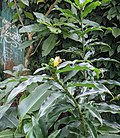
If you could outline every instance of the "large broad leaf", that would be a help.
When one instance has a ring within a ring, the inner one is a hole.
[[[84,19],[91,11],[92,13],[93,8],[94,9],[101,4],[99,1],[95,1],[97,2],[93,2],[84,9],[86,10],[84,10],[82,15]]]
[[[29,79],[23,82],[15,88],[12,90],[7,99],[8,104],[11,100],[12,100],[20,93],[26,90],[27,86],[31,85],[33,83],[37,82],[41,82],[42,80],[42,76],[38,75],[38,76],[27,78]]]
[[[41,117],[46,114],[46,111],[49,107],[50,109],[55,100],[61,96],[63,94],[59,92],[55,92],[57,93],[53,93],[50,97],[49,96],[43,105],[41,107],[39,111],[40,117]]]
[[[29,0],[21,0],[25,5],[29,6]]]
[[[51,85],[49,85],[45,83],[46,84],[42,84],[35,89],[28,97],[21,101],[18,107],[19,112],[21,117],[24,118],[24,116],[28,113],[32,113],[30,112],[34,111],[38,110],[43,103],[47,98],[53,91],[49,90],[50,87],[51,89]]]
[[[55,46],[56,44],[56,35],[52,34],[44,41],[42,48],[42,56],[47,56]]]
[[[5,112],[10,108],[11,104],[8,104],[0,106],[0,119],[4,116]]]
[[[87,120],[85,120],[90,131],[91,135],[93,138],[97,138],[97,132],[94,126],[91,121],[86,119]]]

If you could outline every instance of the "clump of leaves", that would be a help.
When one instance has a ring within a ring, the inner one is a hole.
[[[111,137],[118,137],[118,133],[120,132],[120,125],[115,122],[110,122],[104,119],[102,113],[118,114],[120,113],[119,106],[110,103],[111,101],[116,99],[113,95],[111,91],[107,88],[105,84],[116,85],[120,86],[120,83],[113,80],[103,80],[105,69],[101,68],[96,68],[92,62],[104,60],[119,62],[118,61],[108,58],[93,59],[92,57],[95,52],[94,46],[106,47],[110,48],[109,45],[92,38],[89,32],[94,31],[105,31],[102,29],[110,29],[101,26],[97,23],[86,19],[87,15],[98,6],[101,4],[99,1],[86,0],[84,1],[74,0],[74,2],[70,0],[65,0],[70,4],[71,10],[58,7],[54,9],[60,12],[60,20],[53,20],[45,16],[41,13],[33,13],[38,18],[38,22],[37,26],[48,31],[50,35],[43,43],[43,51],[42,55],[45,56],[49,54],[56,44],[54,39],[61,33],[65,38],[69,38],[74,40],[80,45],[77,47],[72,47],[72,49],[58,51],[61,52],[69,52],[75,54],[75,59],[68,61],[59,57],[54,58],[50,59],[49,64],[43,64],[42,68],[37,69],[33,75],[24,76],[18,75],[8,79],[0,83],[0,92],[1,96],[0,103],[1,101],[0,112],[1,124],[5,124],[0,127],[1,131],[0,136],[4,137],[8,137],[12,136],[16,137],[37,138],[64,138],[77,137],[75,138],[84,137],[103,138],[108,136]],[[34,31],[35,25],[30,25],[22,28],[20,32]],[[19,94],[23,95],[19,97],[19,101],[16,106],[13,106],[14,101]],[[110,96],[110,101],[105,102],[106,95]],[[21,70],[15,70],[21,72],[24,68],[22,66]],[[46,74],[42,74],[41,71],[45,71],[46,70]],[[7,120],[10,120],[8,125]],[[41,31],[38,28],[37,31]],[[18,74],[17,72],[12,74]],[[119,94],[117,98],[119,98]]]

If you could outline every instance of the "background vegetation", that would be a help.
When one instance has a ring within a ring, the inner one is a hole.
[[[25,49],[25,66],[31,70],[31,74],[38,74],[36,75],[29,75],[25,76],[29,71],[21,65],[13,68],[13,72],[9,71],[4,72],[14,76],[0,83],[0,104],[1,102],[0,111],[1,124],[0,129],[0,137],[6,136],[7,137],[45,138],[64,138],[62,137],[68,138],[73,137],[77,138],[82,137],[104,138],[109,137],[119,137],[120,130],[119,113],[120,113],[119,102],[120,77],[119,72],[120,65],[119,61],[120,43],[120,28],[119,24],[120,20],[120,14],[119,10],[120,6],[119,2],[114,0],[104,0],[100,1],[90,0],[81,1],[77,0],[29,0],[22,0],[20,1],[12,0],[8,6],[14,13],[12,22],[18,26],[22,37],[23,42],[20,46],[20,48]]]

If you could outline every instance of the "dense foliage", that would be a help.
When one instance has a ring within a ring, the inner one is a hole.
[[[20,26],[20,33],[23,33],[22,39],[25,41],[20,46],[20,48],[26,48],[26,54],[29,50],[31,44],[32,50],[27,58],[27,59],[34,75],[30,75],[24,76],[30,71],[21,65],[14,67],[13,71],[5,71],[5,73],[10,74],[12,77],[5,80],[0,83],[0,138],[6,137],[47,138],[69,138],[73,137],[78,138],[87,138],[91,137],[96,138],[119,137],[120,129],[120,124],[116,122],[116,119],[111,119],[111,116],[118,116],[120,112],[120,108],[115,101],[119,101],[120,97],[118,90],[120,85],[118,71],[119,73],[119,58],[116,53],[119,53],[119,27],[117,23],[119,20],[119,5],[117,2],[108,0],[97,1],[89,0],[64,0],[48,1],[42,0],[32,1],[24,0],[18,1],[14,0],[9,3],[9,7],[17,11],[14,16],[13,23]],[[114,64],[115,68],[111,68]],[[112,70],[116,68],[113,72]],[[119,81],[112,80],[114,79]]]

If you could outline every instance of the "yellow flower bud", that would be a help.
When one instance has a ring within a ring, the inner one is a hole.
[[[55,56],[54,63],[54,67],[57,67],[62,61],[58,55],[56,58]]]

